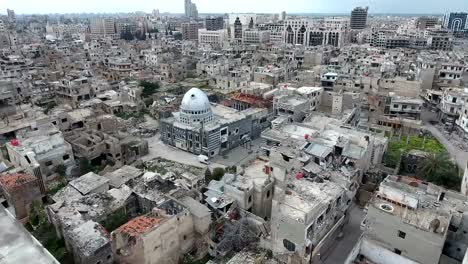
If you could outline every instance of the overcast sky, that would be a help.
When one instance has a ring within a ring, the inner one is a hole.
[[[348,13],[354,6],[370,6],[370,13],[422,13],[426,14],[435,13],[439,14],[451,11],[461,11],[468,12],[468,0],[192,0],[198,7],[199,13],[220,13],[243,12],[270,13],[277,13],[284,11],[291,13]],[[7,8],[13,9],[18,14],[24,13],[28,14],[37,13],[76,13],[85,12],[90,13],[111,12],[129,12],[140,11],[149,12],[154,9],[158,9],[162,12],[180,13],[184,13],[183,0],[0,0],[0,13],[5,14]]]

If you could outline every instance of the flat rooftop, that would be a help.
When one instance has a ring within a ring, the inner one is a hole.
[[[28,231],[6,211],[4,207],[0,204],[0,263],[5,264],[33,263],[36,264],[60,264]]]
[[[80,192],[81,194],[86,195],[90,193],[92,191],[108,183],[109,179],[106,178],[98,175],[92,172],[90,172],[68,183],[70,185]]]
[[[227,107],[219,104],[216,104],[211,107],[213,114],[217,116],[221,119],[223,119],[229,122],[233,122],[247,118],[246,117],[246,116],[240,112],[232,108]]]
[[[318,182],[312,182],[306,179],[302,179],[290,183],[291,188],[288,189],[289,192],[284,197],[283,203],[280,204],[280,211],[286,216],[304,224],[308,223],[317,217],[323,212],[325,211],[329,204],[341,197],[344,192],[344,189],[336,183],[330,181]]]

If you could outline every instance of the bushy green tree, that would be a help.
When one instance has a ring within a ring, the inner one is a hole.
[[[221,179],[224,175],[225,174],[225,170],[224,169],[220,167],[217,167],[213,169],[213,171],[212,176],[213,180],[219,180],[217,181],[221,180]]]
[[[143,98],[147,98],[151,96],[160,88],[160,85],[157,81],[156,83],[145,81],[141,81],[139,85],[144,88],[143,89],[142,92],[142,96]]]

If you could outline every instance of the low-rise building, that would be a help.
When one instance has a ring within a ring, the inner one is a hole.
[[[367,215],[362,223],[362,227],[365,229],[364,234],[356,247],[352,252],[346,263],[354,263],[351,261],[376,261],[380,258],[379,263],[461,263],[464,258],[468,244],[463,233],[468,222],[468,208],[467,204],[468,198],[462,194],[446,190],[441,187],[412,178],[401,176],[391,175],[384,180],[368,205]]]
[[[384,113],[389,116],[392,117],[402,118],[406,119],[419,120],[421,116],[422,106],[424,101],[421,99],[398,97],[391,96],[391,97],[387,99],[387,104]]]
[[[456,120],[457,129],[460,135],[466,140],[468,139],[468,102],[465,102],[460,112],[459,119]]]
[[[273,100],[273,111],[276,116],[285,117],[287,118],[289,122],[302,122],[310,110],[311,106],[308,100],[302,96],[294,95],[283,94],[276,96]]]
[[[456,121],[459,117],[461,113],[463,107],[465,103],[468,98],[468,88],[446,88],[444,90],[440,106],[440,111],[438,115],[439,120],[448,127],[454,127]]]
[[[148,142],[143,139],[135,137],[116,134],[110,134],[94,129],[88,129],[77,132],[73,132],[65,137],[71,145],[77,158],[85,158],[92,162],[98,163],[105,161],[123,165],[130,164],[134,162],[141,157],[148,154]]]
[[[6,144],[7,149],[10,161],[16,167],[22,168],[30,174],[36,177],[42,193],[44,193],[48,190],[47,183],[55,179],[58,174],[57,168],[63,165],[65,168],[65,173],[69,174],[75,166],[74,156],[71,144],[64,140],[62,133],[52,125],[49,124],[41,127],[37,130],[28,132],[23,136],[13,140]]]
[[[9,206],[8,209],[12,215],[14,215],[19,221],[26,222],[29,216],[30,211],[34,202],[38,203],[38,205],[42,204],[42,195],[38,185],[36,177],[30,175],[24,174],[7,174],[3,175],[0,175],[0,189],[7,202]]]
[[[204,236],[208,232],[211,221],[210,217],[211,213],[207,208],[195,201],[189,202],[190,209],[185,206],[184,203],[173,200],[169,200],[153,209],[151,213],[142,216],[136,217],[112,232],[112,249],[117,261],[125,263],[179,263],[182,255],[191,252],[197,255],[201,252],[206,252],[208,247],[204,240]]]
[[[270,175],[268,164],[259,160],[255,160],[245,168],[241,175],[226,174],[220,181],[211,181],[208,186],[204,196],[207,203],[214,210],[218,210],[224,195],[236,202],[237,207],[244,210],[252,213],[266,220],[271,219],[271,207],[274,189],[274,180]],[[224,213],[224,207],[219,211]]]

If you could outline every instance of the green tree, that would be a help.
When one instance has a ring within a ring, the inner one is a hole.
[[[460,171],[458,167],[451,159],[448,153],[444,152],[440,153],[433,153],[426,155],[425,159],[421,160],[418,166],[418,176],[432,183],[450,188],[450,189],[459,190],[461,182]]]
[[[57,104],[55,101],[50,101],[52,102],[48,102],[45,107],[44,112],[46,114],[48,114],[50,111],[51,110],[58,105]]]
[[[160,88],[160,84],[158,82],[152,83],[154,82],[142,81],[141,81],[139,85],[143,88],[141,97],[142,96],[143,98],[147,98],[151,96]]]
[[[221,180],[221,179],[224,175],[225,174],[225,170],[224,169],[220,167],[217,167],[213,169],[212,178],[212,180],[219,180],[217,181]]]
[[[80,174],[83,175],[92,171],[93,171],[93,167],[91,163],[86,157],[83,157],[79,159],[79,164]]]

